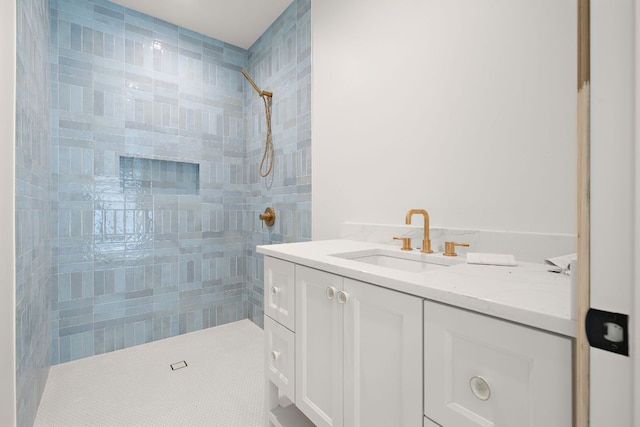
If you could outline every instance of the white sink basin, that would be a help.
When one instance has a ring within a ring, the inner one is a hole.
[[[464,262],[463,260],[445,257],[441,254],[423,254],[417,251],[408,252],[404,252],[382,249],[371,249],[362,251],[334,254],[332,256],[343,258],[358,262],[409,272],[426,272]]]

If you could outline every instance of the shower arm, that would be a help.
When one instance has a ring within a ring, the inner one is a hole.
[[[273,96],[273,93],[268,91],[262,91],[243,68],[241,71],[244,76],[249,82],[260,96],[264,96],[271,97]]]

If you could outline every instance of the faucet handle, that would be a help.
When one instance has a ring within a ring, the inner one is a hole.
[[[468,247],[471,246],[467,243],[462,243],[448,242],[449,241],[445,242],[445,250],[443,254],[445,256],[456,256],[458,255],[455,250],[455,247],[458,246],[464,247]]]
[[[402,246],[401,250],[403,250],[407,251],[412,250],[411,243],[411,238],[407,237],[393,237],[394,240],[401,240],[402,242]]]
[[[261,229],[264,223],[265,224],[270,227],[274,225],[276,217],[275,211],[271,207],[267,207],[264,212],[263,214],[259,214],[259,218],[261,222]]]

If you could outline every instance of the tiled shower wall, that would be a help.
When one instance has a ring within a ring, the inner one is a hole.
[[[249,315],[252,321],[261,326],[263,321],[263,257],[255,252],[255,245],[311,240],[311,71],[310,0],[296,0],[250,49],[248,55],[248,70],[262,90],[273,91],[272,106],[272,121],[275,156],[273,171],[266,179],[259,176],[259,168],[264,149],[266,128],[263,102],[250,86],[245,92],[245,130],[247,145],[247,154],[245,163],[246,197],[245,222],[246,260],[247,264],[246,275],[247,294],[250,304]],[[276,210],[276,222],[272,228],[261,225],[258,216],[268,205]]]
[[[98,354],[248,317],[262,325],[262,262],[254,250],[256,244],[310,239],[310,69],[309,0],[296,0],[251,49],[247,51],[102,0],[51,0],[52,131],[52,316],[51,360],[53,364]],[[269,179],[258,179],[257,170],[265,132],[261,101],[239,72],[243,66],[265,90],[273,90],[273,138],[277,153],[273,174]],[[275,207],[278,213],[275,229],[261,229],[256,215],[268,205]]]
[[[243,129],[244,79],[239,71],[246,63],[246,51],[103,0],[51,0],[51,52],[53,99],[52,120],[53,251],[52,258],[52,327],[51,360],[53,364],[103,353],[248,317],[248,303],[245,295],[242,223],[244,162],[245,151]]]
[[[50,212],[50,149],[49,32],[49,0],[22,0],[17,2],[17,59],[16,128],[16,293],[16,360],[17,422],[19,426],[32,425],[48,374],[49,364],[50,324]]]

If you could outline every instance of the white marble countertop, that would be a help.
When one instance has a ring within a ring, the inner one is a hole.
[[[387,288],[541,329],[570,337],[575,337],[576,323],[571,317],[571,285],[569,276],[548,272],[548,265],[520,262],[514,267],[479,265],[467,264],[462,257],[445,257],[441,254],[420,254],[418,250],[410,252],[401,251],[397,246],[347,240],[328,240],[307,242],[257,246],[257,252],[265,255]],[[423,272],[409,272],[356,261],[332,255],[367,250],[381,250],[402,257],[421,257],[437,263],[450,265]]]

